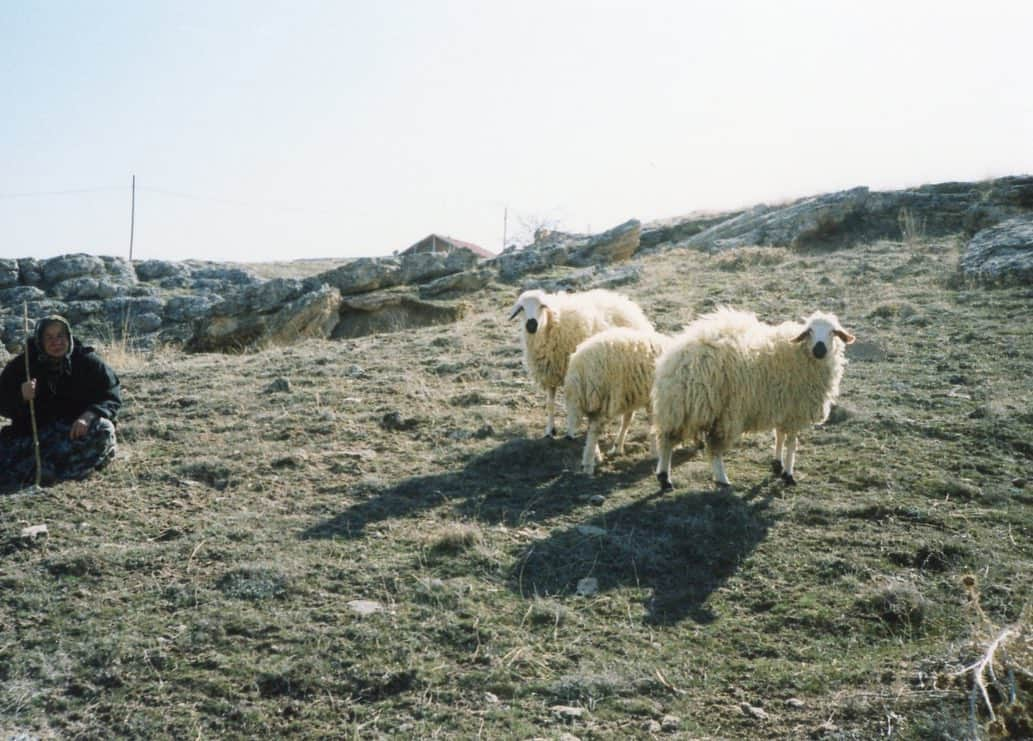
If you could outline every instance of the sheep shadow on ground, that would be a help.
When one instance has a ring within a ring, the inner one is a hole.
[[[364,498],[328,520],[316,524],[301,533],[301,538],[361,538],[373,523],[391,519],[416,516],[421,512],[443,506],[451,507],[457,517],[513,527],[544,522],[587,504],[594,495],[604,496],[615,490],[640,485],[644,478],[652,478],[655,459],[627,456],[608,465],[593,478],[576,472],[584,437],[573,440],[540,438],[508,440],[497,447],[474,458],[461,469],[406,479],[384,490],[368,491],[357,484],[355,496]]]
[[[658,494],[605,513],[525,547],[517,558],[510,577],[511,587],[525,596],[573,595],[581,578],[596,577],[599,591],[630,586],[651,590],[646,603],[646,621],[655,624],[674,624],[686,618],[705,624],[715,619],[706,605],[709,596],[735,574],[743,560],[764,540],[775,518],[768,509],[772,500],[781,495],[781,484],[770,480],[743,494],[730,490],[676,492],[664,495]]]

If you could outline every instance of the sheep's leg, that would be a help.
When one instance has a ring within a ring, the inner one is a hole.
[[[566,437],[569,441],[575,439],[578,422],[580,416],[574,404],[568,399],[566,403],[567,405],[566,413],[567,421],[567,430]]]
[[[622,416],[618,435],[613,446],[609,451],[609,455],[619,454],[623,456],[625,440],[627,435],[634,415],[634,410]]]
[[[774,459],[772,463],[772,471],[777,476],[783,472],[783,450],[786,437],[785,431],[781,429],[775,429],[775,440]]]
[[[599,420],[590,420],[587,429],[584,448],[582,458],[582,470],[589,475],[593,475],[597,456],[599,456],[598,441],[601,424]]]
[[[781,477],[785,484],[791,486],[796,484],[793,473],[794,469],[797,438],[797,434],[792,434],[787,436],[785,460],[785,468],[781,475]]]
[[[729,487],[731,486],[726,474],[723,464],[721,455],[715,454],[712,458],[712,468],[715,482],[717,483],[719,487]]]
[[[673,443],[669,437],[657,432],[658,462],[656,470],[656,475],[661,488],[661,492],[667,492],[673,490],[674,486],[670,476],[673,447]]]
[[[545,437],[553,437],[555,433],[555,406],[556,388],[549,388],[547,391],[547,424],[545,432]]]

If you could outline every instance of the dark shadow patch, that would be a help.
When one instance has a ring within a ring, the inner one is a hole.
[[[317,524],[303,532],[302,538],[359,538],[372,523],[400,517],[410,517],[448,501],[455,502],[461,514],[484,521],[514,525],[559,514],[573,506],[583,493],[577,476],[565,466],[568,455],[557,455],[557,448],[567,445],[566,441],[541,438],[511,440],[472,460],[461,470],[407,479],[382,491],[370,491],[360,485],[355,494],[365,499],[327,521]]]
[[[526,596],[574,593],[579,579],[591,575],[598,580],[600,591],[631,585],[652,589],[647,605],[649,623],[672,624],[687,618],[705,624],[715,619],[705,601],[736,572],[742,562],[766,536],[773,519],[767,510],[773,494],[759,489],[745,498],[728,491],[691,492],[649,497],[533,543],[524,549],[510,575],[511,588]],[[594,528],[585,535],[585,524]]]

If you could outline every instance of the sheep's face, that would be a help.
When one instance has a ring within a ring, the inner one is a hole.
[[[522,312],[525,316],[525,328],[528,333],[534,334],[545,325],[548,319],[548,307],[545,303],[545,294],[540,289],[523,292],[514,305],[509,319],[513,319]]]
[[[816,312],[807,319],[804,331],[794,338],[793,342],[806,344],[809,349],[809,354],[819,360],[824,359],[832,349],[837,338],[845,344],[850,344],[855,341],[855,337],[841,327],[835,315]]]

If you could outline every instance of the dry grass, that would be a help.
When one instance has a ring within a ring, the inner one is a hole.
[[[1028,620],[1033,534],[1033,384],[1030,380],[1029,288],[976,289],[956,280],[957,244],[926,240],[909,247],[890,241],[819,254],[749,249],[714,257],[679,249],[642,258],[642,280],[625,289],[667,331],[720,304],[743,307],[772,322],[829,309],[857,336],[832,422],[803,436],[797,464],[799,486],[787,490],[768,473],[769,439],[749,437],[725,458],[735,492],[714,491],[706,459],[679,453],[676,492],[658,496],[643,421],[633,424],[626,457],[604,461],[593,479],[576,473],[582,442],[540,439],[545,405],[522,369],[517,328],[504,313],[522,286],[491,286],[472,297],[472,312],[453,326],[333,342],[310,341],[247,355],[137,354],[104,347],[126,390],[120,457],[87,482],[66,482],[33,496],[0,498],[0,731],[7,736],[90,738],[533,738],[854,738],[959,739],[1022,731],[1011,711],[1030,705]],[[958,583],[978,573],[980,619]],[[49,536],[23,540],[23,526],[47,524]],[[989,702],[972,692],[980,661]],[[368,615],[354,611],[359,600],[380,607]]]

